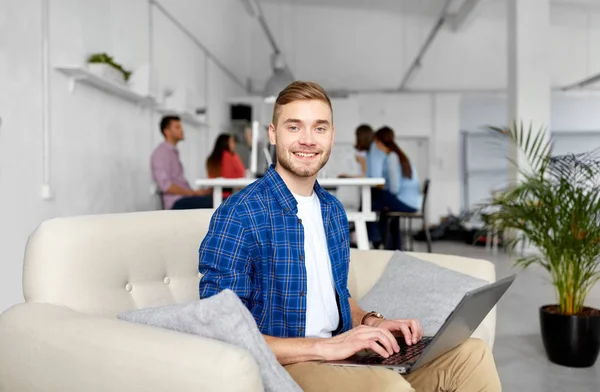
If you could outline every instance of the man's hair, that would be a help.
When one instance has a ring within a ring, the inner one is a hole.
[[[180,121],[180,117],[175,115],[166,115],[161,119],[160,124],[160,130],[163,135],[164,135],[165,128],[166,130],[170,125],[171,121]]]
[[[277,97],[273,111],[272,123],[276,126],[279,114],[280,107],[287,104],[298,101],[318,100],[327,104],[333,113],[332,104],[327,94],[323,88],[316,83],[312,82],[295,81],[282,90]]]

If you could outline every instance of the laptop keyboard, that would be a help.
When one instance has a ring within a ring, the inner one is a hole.
[[[362,356],[358,359],[358,363],[367,365],[372,364],[397,365],[405,363],[414,362],[416,359],[423,351],[433,339],[433,337],[423,337],[418,343],[408,346],[402,339],[397,339],[401,350],[387,358],[384,358],[375,352]]]

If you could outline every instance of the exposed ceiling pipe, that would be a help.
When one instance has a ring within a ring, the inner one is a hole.
[[[566,86],[560,89],[563,91],[567,91],[579,88],[582,88],[587,86],[593,84],[600,82],[600,73],[593,75],[580,81],[567,86]]]
[[[249,14],[253,17],[256,18],[263,30],[272,48],[274,53],[272,62],[280,64],[283,59],[282,52],[278,46],[273,34],[269,27],[265,17],[261,6],[257,0],[241,0]],[[284,66],[287,73],[291,76],[292,74],[286,62],[283,66]]]
[[[447,21],[452,31],[457,32],[466,25],[468,21],[472,20],[474,14],[474,10],[481,1],[482,0],[464,0],[457,12],[450,15]]]
[[[452,0],[446,0],[443,6],[441,13],[432,29],[429,34],[426,40],[420,49],[417,56],[416,56],[408,70],[404,76],[398,90],[402,90],[406,89],[406,86],[414,75],[414,72],[421,67],[421,63],[429,47],[432,43],[436,37],[439,31],[446,21],[448,17],[448,8]]]

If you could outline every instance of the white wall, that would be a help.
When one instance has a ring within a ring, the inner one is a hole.
[[[600,92],[557,92],[552,94],[551,107],[551,124],[547,124],[552,131],[574,131],[579,132],[600,131]],[[461,100],[461,115],[460,126],[463,131],[482,131],[486,125],[505,126],[508,118],[506,95],[502,94],[463,94]]]
[[[68,77],[50,69],[50,184],[55,197],[49,201],[42,200],[40,194],[43,177],[42,110],[41,1],[1,0],[0,9],[0,136],[0,311],[21,300],[21,272],[24,247],[28,236],[43,219],[59,216],[156,209],[156,200],[150,193],[149,154],[161,138],[158,126],[160,116],[149,109],[140,108],[122,99],[80,83],[71,94],[67,88]],[[245,90],[228,76],[161,13],[153,11],[154,30],[150,33],[148,1],[144,0],[51,0],[50,5],[50,65],[82,64],[89,53],[103,51],[113,54],[116,60],[135,70],[149,61],[151,36],[154,40],[153,48],[158,89],[168,85],[185,85],[207,106],[209,127],[194,127],[184,122],[186,139],[180,146],[187,176],[190,181],[204,174],[204,159],[217,133],[226,129],[228,121],[226,98],[243,94]],[[162,4],[177,18],[243,82],[250,76],[250,41],[257,27],[238,0],[161,0]]]

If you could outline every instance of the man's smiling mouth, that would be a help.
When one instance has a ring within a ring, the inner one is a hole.
[[[314,152],[310,153],[302,152],[295,152],[294,155],[295,155],[302,158],[311,158],[317,155],[319,154]]]

